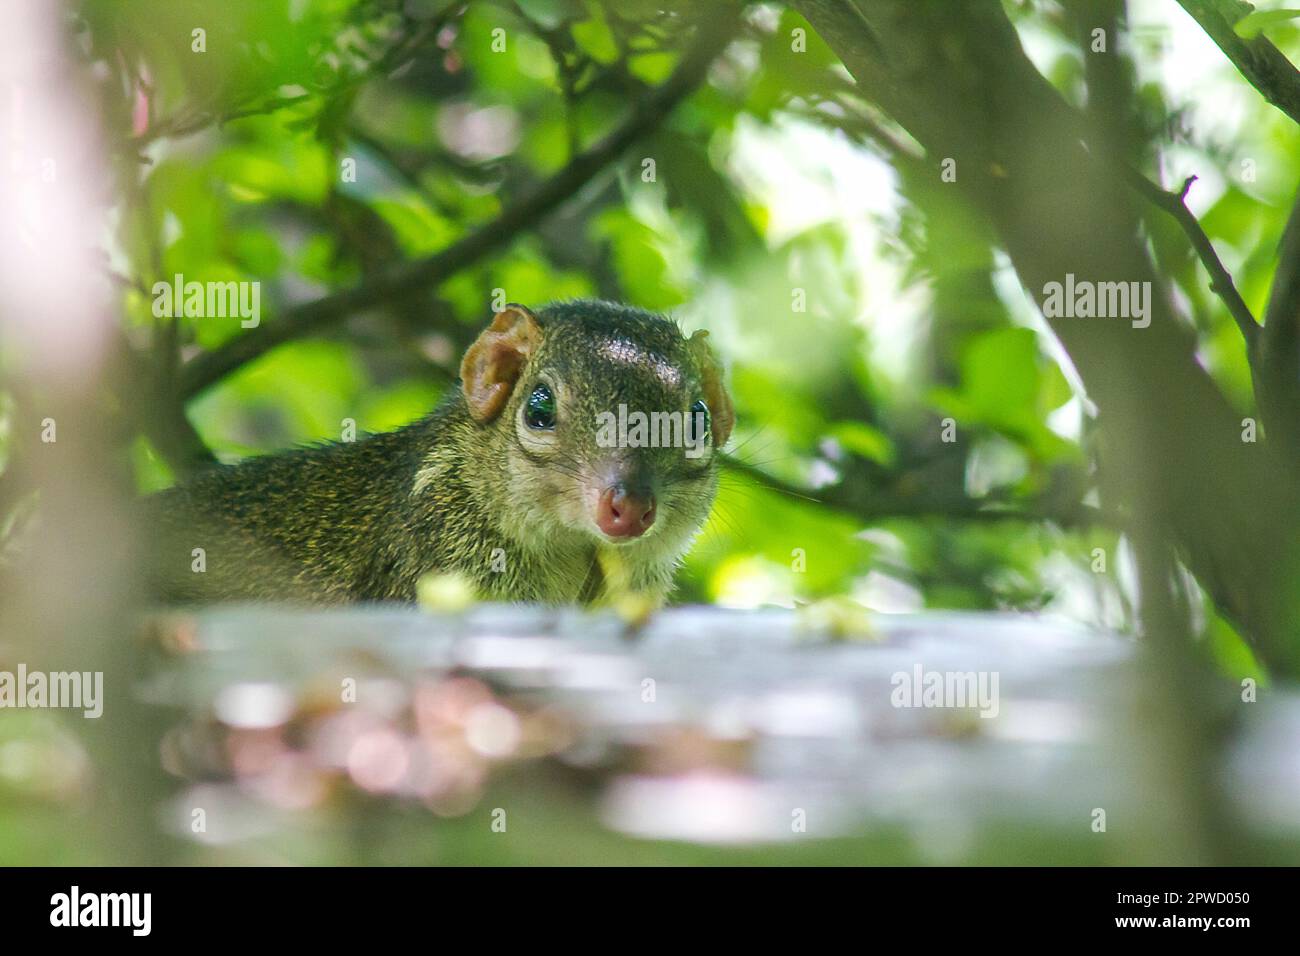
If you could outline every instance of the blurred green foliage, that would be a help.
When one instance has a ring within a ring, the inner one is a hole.
[[[527,303],[596,295],[666,312],[688,329],[706,328],[728,363],[738,422],[715,511],[683,567],[677,600],[747,607],[827,601],[828,619],[859,602],[875,610],[998,609],[1038,611],[1128,633],[1136,630],[1132,547],[1098,493],[1094,411],[979,210],[968,208],[933,160],[860,94],[826,43],[782,3],[747,3],[733,40],[694,90],[550,210],[437,283],[376,299],[255,356],[191,395],[174,387],[199,360],[272,331],[293,308],[383,280],[397,266],[440,253],[482,230],[626,121],[687,62],[699,20],[723,4],[666,0],[67,0],[68,37],[96,103],[117,181],[105,263],[119,285],[124,338],[140,361],[143,410],[114,395],[123,458],[141,494],[168,487],[187,464],[133,416],[173,401],[204,446],[224,461],[401,425],[426,414],[455,383],[459,358],[499,298]],[[1194,24],[1165,2],[1132,0],[1123,51],[1133,62],[1145,175],[1172,190],[1196,175],[1186,199],[1256,316],[1263,314],[1295,182],[1300,132],[1247,85]],[[540,843],[495,841],[475,817],[428,826],[428,813],[350,793],[330,806],[330,829],[288,828],[247,852],[247,861],[526,863],[533,852],[551,862],[736,863],[949,862],[913,833],[880,827],[868,837],[776,847],[711,848],[614,836],[585,804],[591,786],[540,774],[491,783],[524,789]],[[0,723],[0,860],[108,863],[115,855],[82,831],[120,821],[83,799],[92,767],[59,715],[14,714]],[[1240,334],[1176,221],[1147,207],[1141,227],[1170,294],[1198,336],[1198,358],[1245,417],[1254,414],[1255,393]],[[1028,56],[1073,107],[1086,108],[1085,60],[1065,5],[1047,0],[1004,0]],[[1091,833],[984,827],[959,857],[965,862],[1116,863]],[[155,316],[153,284],[185,280],[260,282],[262,321]],[[1233,693],[1242,675],[1264,676],[1249,649],[1185,572],[1179,575],[1191,619]],[[1294,59],[1300,52],[1300,28],[1289,11],[1260,11],[1235,25],[1243,37],[1261,32]],[[30,493],[0,509],[0,570],[15,559],[11,532],[36,510]],[[0,479],[15,449],[16,397],[0,390]],[[111,726],[115,747],[151,755],[153,745]],[[1253,851],[1295,854],[1293,838]]]
[[[706,82],[614,164],[504,246],[422,293],[379,302],[341,324],[270,351],[190,400],[187,411],[202,439],[223,461],[338,436],[348,419],[362,432],[388,429],[425,414],[454,381],[457,356],[489,313],[493,289],[527,303],[595,294],[674,314],[686,328],[707,327],[730,363],[739,422],[718,508],[686,565],[679,598],[746,605],[848,595],[885,610],[931,607],[1045,609],[1104,626],[1130,628],[1126,546],[1097,504],[1088,405],[986,229],[927,164],[905,152],[909,139],[856,96],[832,52],[798,16],[778,4],[753,4]],[[86,0],[71,4],[79,49],[95,65],[122,191],[110,258],[124,283],[123,316],[138,343],[173,342],[182,361],[246,334],[235,319],[155,319],[149,288],[171,278],[260,281],[265,326],[288,306],[358,285],[400,261],[439,252],[484,224],[603,135],[680,64],[701,6],[684,1],[536,0],[454,3],[441,0]],[[1261,310],[1292,184],[1297,131],[1217,61],[1196,80],[1175,75],[1189,62],[1187,32],[1137,3],[1132,45],[1153,166],[1168,181],[1199,174],[1190,199],[1250,306]],[[1152,210],[1145,225],[1157,260],[1199,331],[1203,360],[1244,410],[1251,404],[1250,375],[1236,330],[1177,225]],[[1054,3],[1006,3],[1030,55],[1067,98],[1082,106],[1081,57],[1068,23]],[[173,480],[161,451],[137,436],[129,455],[142,492]],[[1249,656],[1230,629],[1207,611],[1205,630],[1225,662]],[[1249,25],[1294,52],[1299,34],[1290,19],[1258,16]],[[1198,92],[1211,87],[1238,106],[1235,118],[1209,121]]]

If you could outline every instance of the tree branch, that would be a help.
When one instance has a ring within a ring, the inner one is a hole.
[[[1281,242],[1259,350],[1259,371],[1260,387],[1270,440],[1281,440],[1294,460],[1300,459],[1300,190],[1298,190]]]
[[[187,417],[183,400],[177,396],[164,368],[136,352],[127,342],[125,336],[118,334],[113,344],[111,381],[115,392],[133,424],[149,441],[157,452],[177,476],[183,476],[216,463],[217,459]]]
[[[271,113],[319,97],[329,97],[329,92],[319,91],[289,96],[277,96],[221,112],[215,108],[222,98],[219,94],[211,98],[209,106],[187,110],[151,123],[148,128],[128,141],[138,153],[155,141],[166,138],[184,138],[215,124],[219,126],[244,118]],[[371,74],[388,76],[408,62],[426,41],[437,35],[453,16],[460,16],[460,8],[454,5],[449,7],[440,15],[425,22],[395,43],[379,57],[370,63],[361,76]],[[357,83],[358,79],[345,81],[344,86]]]
[[[1247,355],[1253,368],[1259,341],[1260,325],[1236,288],[1233,278],[1218,256],[1211,241],[1185,203],[1187,192],[1197,177],[1188,177],[1178,193],[1167,191],[1128,166],[1122,171],[1135,189],[1156,207],[1168,213],[1179,223],[1210,276],[1210,287],[1224,303],[1241,332],[1247,348]],[[816,110],[803,110],[801,115],[832,128],[839,128],[863,141],[874,143],[901,168],[923,169],[927,158],[918,155],[872,119],[835,97],[834,101],[845,111],[845,116],[838,119]],[[1293,292],[1296,301],[1290,315],[1295,316],[1300,307],[1300,227],[1296,227],[1297,235],[1294,245],[1296,281]]]
[[[1266,444],[1243,443],[1239,414],[1196,357],[1196,340],[1165,295],[1153,295],[1145,327],[1122,321],[1078,321],[1044,309],[1047,290],[1070,274],[1091,282],[1137,281],[1161,288],[1121,178],[1111,164],[1088,152],[1086,126],[1030,60],[1000,0],[870,0],[789,0],[838,55],[866,95],[912,135],[930,155],[954,159],[959,169],[955,184],[992,223],[1027,292],[1036,299],[1098,410],[1105,465],[1099,473],[1104,502],[1132,514],[1140,497],[1134,489],[1162,489],[1140,500],[1155,503],[1150,518],[1178,544],[1190,567],[1263,660],[1279,674],[1300,674],[1300,630],[1290,598],[1300,555],[1296,516],[1300,514],[1300,487],[1293,470]],[[873,38],[863,37],[862,18],[872,26]],[[881,39],[888,55],[873,52]]]
[[[1196,176],[1187,177],[1178,193],[1167,191],[1131,169],[1126,169],[1126,174],[1136,190],[1154,205],[1171,215],[1180,225],[1210,276],[1210,287],[1223,301],[1240,330],[1246,344],[1248,357],[1253,368],[1258,346],[1260,326],[1251,311],[1238,292],[1231,275],[1221,261],[1211,241],[1185,203],[1185,197]]]
[[[1180,4],[1205,31],[1245,78],[1268,102],[1300,124],[1300,72],[1274,44],[1261,34],[1249,40],[1244,39],[1235,32],[1234,24],[1254,10],[1252,5],[1235,0],[1179,0]]]
[[[220,126],[240,119],[272,113],[313,99],[315,94],[305,93],[291,96],[269,98],[256,104],[237,108],[221,114],[202,109],[161,119],[128,141],[134,150],[140,152],[156,141],[168,138],[185,138],[214,125]]]
[[[574,156],[566,166],[502,211],[499,216],[438,253],[402,265],[366,283],[286,310],[280,317],[251,334],[242,335],[190,361],[180,370],[180,394],[186,398],[194,397],[237,368],[288,341],[319,332],[355,312],[434,286],[526,231],[591,181],[596,175],[619,158],[628,147],[659,125],[677,104],[702,82],[711,63],[729,42],[737,21],[729,3],[724,14],[702,22],[699,36],[672,76],[641,99],[622,123],[601,140]]]
[[[1266,313],[1265,347],[1269,346],[1271,340],[1286,336],[1293,343],[1300,337],[1297,333],[1297,327],[1300,323],[1300,189],[1298,189],[1293,207],[1284,231],[1279,250],[1279,260]]]
[[[747,478],[767,489],[782,495],[808,501],[869,523],[893,519],[917,519],[929,517],[975,521],[1017,521],[1035,523],[1051,521],[1065,528],[1098,526],[1122,529],[1123,525],[1118,516],[1082,502],[1067,510],[1054,507],[1034,508],[1035,502],[973,498],[966,496],[937,498],[903,494],[879,488],[857,490],[847,481],[823,490],[805,488],[780,479],[760,468],[724,453],[722,461],[728,471]]]

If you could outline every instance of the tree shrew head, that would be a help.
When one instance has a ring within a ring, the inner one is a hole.
[[[462,364],[462,385],[469,413],[479,428],[492,429],[504,450],[506,498],[535,531],[584,536],[603,546],[679,553],[706,519],[717,485],[717,453],[730,436],[735,416],[719,365],[702,331],[688,337],[666,317],[624,305],[584,300],[549,305],[534,312],[520,305],[507,305],[467,351]]]

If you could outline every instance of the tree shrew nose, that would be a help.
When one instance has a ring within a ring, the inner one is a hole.
[[[647,490],[631,490],[625,485],[620,483],[608,487],[602,494],[597,505],[596,521],[600,530],[611,537],[628,539],[640,536],[653,525],[656,514],[655,496]]]

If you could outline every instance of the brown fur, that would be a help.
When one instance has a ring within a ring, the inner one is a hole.
[[[731,431],[732,413],[717,365],[700,332],[688,341],[672,322],[653,314],[609,303],[582,301],[552,305],[534,314],[519,306],[506,307],[465,354],[462,384],[430,416],[396,431],[260,457],[210,470],[147,501],[158,532],[156,583],[161,596],[174,600],[266,599],[318,603],[414,599],[417,581],[428,572],[456,572],[468,579],[483,599],[556,603],[600,601],[626,590],[661,602],[671,588],[674,569],[708,514],[717,485],[716,453]],[[712,439],[704,458],[690,461],[680,448],[599,448],[596,439],[596,415],[625,403],[630,410],[687,412],[695,399],[705,399],[712,413]],[[623,544],[603,540],[590,521],[595,499],[608,481],[629,469],[651,485],[658,501],[657,521],[643,537]],[[558,423],[552,434],[530,432],[521,422],[523,403],[542,377],[556,393]],[[205,549],[206,571],[192,571],[192,549]]]

